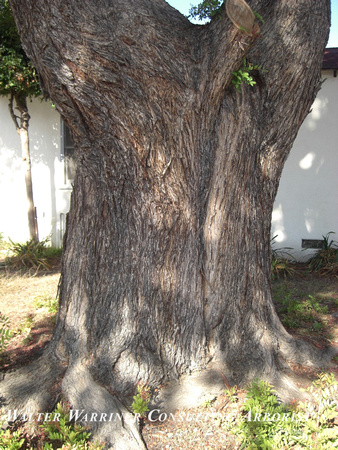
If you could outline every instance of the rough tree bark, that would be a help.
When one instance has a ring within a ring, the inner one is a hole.
[[[11,4],[27,53],[38,69],[46,95],[50,96],[70,128],[77,151],[77,171],[65,240],[60,291],[60,310],[54,335],[46,353],[27,382],[23,373],[6,378],[7,399],[12,402],[29,387],[21,402],[29,400],[32,408],[45,407],[49,396],[44,396],[56,377],[63,372],[62,390],[74,406],[90,410],[122,408],[118,399],[131,392],[139,380],[154,386],[181,375],[205,368],[212,361],[233,381],[244,380],[257,376],[278,380],[282,360],[313,361],[313,350],[292,339],[283,328],[273,308],[270,281],[270,225],[272,208],[283,166],[301,124],[307,114],[320,86],[320,67],[329,29],[330,0],[252,0],[247,3],[265,19],[259,36],[250,36],[235,28],[225,15],[206,26],[194,26],[163,0],[59,0],[12,0]],[[255,87],[243,86],[239,94],[232,84],[232,72],[238,70],[244,58],[266,70],[254,72]],[[99,432],[111,443],[129,448],[141,446],[134,429],[110,432],[105,424]],[[46,376],[45,391],[40,388],[41,376]],[[32,391],[42,395],[32,399]]]
[[[9,108],[10,115],[13,121],[17,132],[20,137],[23,165],[24,163],[26,192],[28,215],[28,226],[30,239],[34,239],[38,240],[38,230],[35,211],[33,192],[30,151],[29,142],[29,124],[30,116],[28,112],[27,101],[26,97],[19,94],[12,93],[10,97],[8,106]],[[14,101],[16,105],[16,109],[21,113],[19,117],[15,114],[14,107]]]

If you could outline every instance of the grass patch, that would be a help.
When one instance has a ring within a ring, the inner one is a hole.
[[[320,345],[325,344],[331,344],[332,341],[337,340],[337,328],[332,314],[337,313],[338,302],[337,283],[333,278],[329,280],[318,277],[314,277],[308,273],[301,279],[293,279],[274,281],[272,285],[273,298],[277,312],[283,324],[291,334],[295,334],[308,340],[309,338]]]

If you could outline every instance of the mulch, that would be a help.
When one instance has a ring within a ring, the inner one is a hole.
[[[234,418],[238,417],[241,413],[240,406],[245,395],[245,391],[238,391],[238,400],[231,403],[225,394],[219,396],[208,406],[190,409],[180,410],[173,414],[167,415],[165,412],[160,414],[157,421],[145,420],[142,430],[142,435],[149,450],[178,449],[194,450],[201,449],[233,449],[235,450],[240,448],[240,441],[231,431],[234,425]]]

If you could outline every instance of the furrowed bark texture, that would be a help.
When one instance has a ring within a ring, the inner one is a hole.
[[[162,0],[89,1],[81,0],[50,2],[39,0],[12,0],[11,4],[28,54],[38,69],[46,95],[50,96],[71,129],[77,151],[77,172],[67,228],[62,269],[60,312],[50,351],[69,367],[63,386],[70,397],[79,399],[80,394],[71,395],[72,374],[84,367],[89,380],[110,392],[128,393],[141,380],[155,386],[168,379],[205,367],[210,361],[217,361],[233,380],[256,375],[273,377],[277,373],[279,356],[302,354],[280,324],[273,307],[270,288],[270,225],[272,208],[283,166],[297,133],[319,89],[321,60],[328,35],[330,16],[328,0],[288,0],[248,2],[264,19],[260,36],[249,36],[236,29],[226,16],[205,26],[194,26]],[[265,69],[254,73],[255,87],[242,86],[240,94],[231,83],[233,72],[240,68],[244,59]],[[310,357],[310,352],[303,353],[305,359]]]

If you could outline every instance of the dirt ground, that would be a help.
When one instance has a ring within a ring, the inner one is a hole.
[[[8,371],[27,363],[40,354],[51,337],[54,325],[55,317],[49,310],[41,306],[44,300],[54,299],[58,293],[59,273],[26,273],[10,272],[2,268],[0,272],[0,312],[10,319],[10,328],[15,334],[1,357],[0,364],[2,371]],[[143,436],[148,448],[153,450],[170,449],[238,449],[240,445],[239,441],[225,425],[225,418],[240,414],[240,408],[245,394],[244,390],[238,390],[238,401],[233,403],[224,394],[213,396],[202,407],[186,410],[179,410],[174,415],[162,416],[162,419],[155,422],[147,421],[143,424]],[[287,329],[290,333],[310,341],[319,348],[329,345],[338,345],[338,278],[320,278],[305,274],[301,274],[295,278],[273,282],[274,299],[281,316],[285,313],[284,298],[288,296],[306,300],[311,296],[319,300],[327,309],[325,315],[315,311],[314,324],[309,323],[305,328],[302,323],[297,329]],[[301,366],[290,365],[294,378],[300,387],[307,387],[317,376],[318,372]],[[333,372],[337,375],[337,365]]]
[[[1,364],[2,370],[10,370],[27,363],[41,352],[46,343],[50,340],[53,331],[54,323],[54,319],[48,309],[37,306],[45,301],[51,300],[56,298],[60,274],[58,273],[47,273],[41,272],[34,275],[31,273],[7,272],[4,268],[0,272],[0,312],[10,319],[10,328],[14,335],[10,341],[8,346],[1,356]]]

